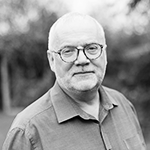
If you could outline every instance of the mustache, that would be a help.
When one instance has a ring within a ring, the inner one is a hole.
[[[96,71],[93,67],[88,67],[90,66],[86,67],[88,66],[82,66],[78,67],[72,67],[70,71],[70,75],[73,76],[79,74],[93,73],[97,72]]]
[[[73,77],[75,75],[82,74],[91,73],[95,73],[95,71],[91,70],[93,71],[89,70],[86,70],[82,71],[77,71],[73,73]]]

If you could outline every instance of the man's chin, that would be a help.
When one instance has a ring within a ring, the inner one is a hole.
[[[74,90],[81,92],[87,92],[97,88],[98,86],[98,85],[96,82],[95,84],[93,83],[87,82],[89,83],[76,83],[75,87],[74,85]]]

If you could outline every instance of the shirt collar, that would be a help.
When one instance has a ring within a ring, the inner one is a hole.
[[[109,110],[117,106],[118,106],[118,104],[114,98],[112,97],[111,96],[107,89],[109,89],[103,86],[100,86],[99,90],[101,98],[100,97],[101,102],[101,105],[107,110]]]
[[[51,90],[50,89],[51,95],[50,93],[52,103],[57,117],[59,123],[61,123],[75,117],[79,116],[85,120],[89,120],[90,119],[95,120],[94,117],[91,116],[86,113],[75,104],[71,97],[70,97],[66,94],[64,92],[60,87],[57,82],[56,82]],[[115,106],[117,106],[117,102],[116,104],[115,100],[109,98],[105,92],[105,91],[101,85],[99,92],[100,90],[101,100],[102,100],[101,103],[103,107],[107,110],[111,109]]]
[[[79,116],[84,119],[87,120],[91,119],[91,117],[78,107],[74,102],[71,97],[68,96],[60,87],[57,82],[56,82],[52,89],[51,90],[51,99],[57,118],[59,123],[61,123],[77,116]]]

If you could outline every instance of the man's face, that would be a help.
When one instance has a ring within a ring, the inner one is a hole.
[[[67,90],[70,91],[70,90],[75,92],[76,91],[80,92],[81,91],[87,91],[99,86],[101,83],[104,77],[107,61],[105,47],[102,52],[101,56],[94,60],[89,60],[84,54],[82,50],[79,51],[79,54],[77,59],[75,62],[69,63],[63,61],[57,53],[50,54],[52,58],[51,60],[49,57],[50,64],[53,71],[55,72],[56,78],[59,84],[62,88]],[[61,49],[66,46],[77,46],[75,47],[82,46],[92,43],[97,43],[103,45],[105,45],[105,40],[99,28],[93,22],[89,22],[85,21],[84,23],[76,23],[76,22],[65,25],[57,30],[58,35],[57,38],[57,43],[55,47],[55,51],[59,51]]]

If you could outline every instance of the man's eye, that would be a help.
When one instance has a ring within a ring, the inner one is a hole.
[[[92,55],[96,55],[99,51],[100,48],[99,45],[95,44],[91,44],[93,45],[89,45],[86,49],[87,53]]]
[[[92,45],[88,46],[88,49],[91,50],[95,50],[99,49],[99,46],[97,45]]]
[[[61,53],[63,54],[61,55],[69,56],[73,54],[74,54],[75,50],[74,48],[67,48],[63,49]]]

